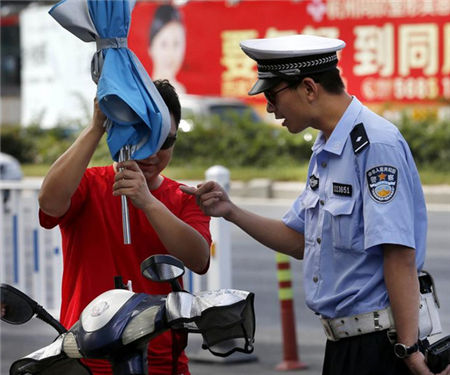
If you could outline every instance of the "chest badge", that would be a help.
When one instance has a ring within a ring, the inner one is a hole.
[[[390,201],[394,196],[397,189],[397,185],[398,173],[397,168],[390,166],[377,166],[367,171],[366,174],[369,191],[372,198],[377,202],[382,203],[386,203]]]
[[[309,184],[312,190],[316,190],[319,186],[319,178],[314,175],[311,175],[309,179]]]
[[[333,182],[333,193],[337,195],[351,197],[352,195],[352,185]]]

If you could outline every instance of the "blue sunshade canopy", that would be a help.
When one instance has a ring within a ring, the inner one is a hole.
[[[108,119],[107,134],[107,141],[113,160],[118,161],[120,150],[126,146],[131,146],[131,159],[143,159],[157,152],[166,138],[170,130],[171,123],[169,111],[158,91],[137,57],[127,46],[127,40],[132,10],[135,4],[135,0],[62,0],[49,10],[50,15],[62,26],[84,42],[97,42],[97,51],[92,60],[91,65],[92,78],[97,84],[97,98],[100,107]]]

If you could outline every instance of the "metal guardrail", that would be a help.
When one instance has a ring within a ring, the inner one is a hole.
[[[0,181],[0,228],[1,232],[0,243],[0,281],[14,286],[25,292],[45,307],[58,315],[61,298],[62,259],[61,240],[59,228],[48,230],[40,227],[38,215],[39,208],[37,199],[42,179],[27,179],[20,181]]]

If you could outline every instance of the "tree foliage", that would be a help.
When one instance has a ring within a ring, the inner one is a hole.
[[[186,133],[179,131],[172,162],[173,166],[189,165],[206,167],[215,164],[219,164],[229,167],[246,167],[265,168],[278,166],[303,164],[309,160],[312,146],[317,132],[309,130],[293,135],[282,127],[264,123],[253,123],[248,115],[240,117],[236,115],[231,120],[221,121],[216,117],[203,121],[195,121],[192,131]],[[74,129],[63,126],[59,126],[52,129],[44,129],[36,125],[25,128],[18,126],[3,126],[1,136],[1,151],[15,156],[21,163],[45,163],[50,164],[70,146],[80,131],[80,127]],[[419,167],[428,167],[443,171],[450,171],[450,121],[439,121],[433,118],[416,120],[404,115],[397,125],[408,143]],[[94,165],[111,163],[111,157],[104,137],[93,158]]]

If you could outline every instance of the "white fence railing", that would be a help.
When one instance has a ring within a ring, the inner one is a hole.
[[[0,281],[15,286],[29,295],[45,307],[53,312],[59,311],[61,290],[62,260],[61,241],[59,229],[47,230],[39,226],[38,211],[38,195],[42,179],[27,179],[22,181],[0,181],[0,228],[1,232],[0,253]]]

